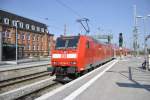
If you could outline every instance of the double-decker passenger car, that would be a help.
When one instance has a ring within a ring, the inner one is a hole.
[[[113,45],[109,44],[101,43],[89,36],[83,35],[80,35],[76,36],[64,36],[58,37],[56,41],[56,45],[54,50],[52,50],[51,64],[53,69],[52,71],[52,75],[55,74],[56,76],[56,80],[59,81],[69,81],[75,79],[77,76],[82,74],[91,69],[92,69],[96,68],[94,67],[105,62],[112,59],[114,56],[114,52]]]

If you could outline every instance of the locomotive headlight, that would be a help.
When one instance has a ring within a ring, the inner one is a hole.
[[[77,54],[67,54],[67,58],[77,58]]]
[[[61,58],[61,54],[52,54],[52,58]]]

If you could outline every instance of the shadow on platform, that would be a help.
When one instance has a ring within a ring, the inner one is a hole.
[[[134,68],[128,67],[128,73],[129,71],[128,79],[132,82],[134,83],[119,83],[117,82],[116,84],[121,87],[128,87],[137,88],[141,88],[145,89],[150,92],[150,85],[142,84],[140,83],[142,80],[140,82],[138,82],[141,78],[141,77],[138,77],[134,78],[133,75],[136,76],[140,76],[138,75],[143,76],[145,74],[149,75],[150,75],[150,73],[148,74],[147,73],[146,71],[138,68]],[[147,78],[146,77],[142,77],[142,78],[143,79]],[[149,80],[150,82],[150,79],[148,79]]]
[[[150,85],[139,84],[138,82],[134,81],[136,83],[121,83],[117,82],[116,84],[121,87],[125,87],[134,88],[141,88],[145,89],[150,92]]]
[[[128,70],[120,71],[106,71],[109,72],[118,73],[119,74],[125,78],[131,81],[133,83],[126,83],[116,82],[117,85],[121,87],[136,88],[141,88],[145,89],[150,92],[150,84],[142,84],[145,83],[150,83],[150,72],[147,71],[140,68],[141,67],[135,67],[137,68],[131,67],[129,65]]]

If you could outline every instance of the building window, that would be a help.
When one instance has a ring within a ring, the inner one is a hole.
[[[40,27],[37,26],[36,29],[36,31],[40,32],[38,31],[40,31]]]
[[[35,30],[35,26],[33,24],[31,27],[32,30]]]
[[[26,29],[29,29],[29,24],[26,24]]]
[[[4,33],[4,37],[7,38],[11,38],[11,33],[6,31]]]
[[[44,32],[44,28],[41,28],[41,32],[45,33]]]
[[[2,32],[2,37],[5,38],[6,38],[6,33],[4,32]]]
[[[11,38],[11,32],[8,32],[8,38]]]
[[[5,32],[2,32],[2,37],[5,38]],[[1,34],[1,33],[0,32],[0,34]]]
[[[28,43],[27,48],[29,51],[30,49],[30,45]]]
[[[23,32],[21,38],[22,36],[22,40],[25,40],[25,34]]]
[[[25,50],[25,46],[23,46],[23,50]]]
[[[30,40],[30,33],[28,33],[27,36],[27,40]]]
[[[23,22],[19,22],[19,28],[23,28]]]
[[[41,35],[41,42],[43,42],[43,37]]]
[[[51,42],[49,42],[49,47],[51,47]]]
[[[20,35],[18,33],[17,35],[17,39],[20,39]]]
[[[40,42],[41,37],[39,35],[38,39]]]
[[[33,46],[33,50],[36,50],[36,46],[34,44]]]
[[[40,50],[40,46],[38,46],[38,50]]]
[[[17,26],[17,21],[16,20],[12,20],[12,26]]]
[[[33,36],[33,41],[37,40],[36,39],[36,36],[34,34]]]
[[[40,50],[40,46],[38,44],[37,46],[37,50]]]
[[[4,24],[10,25],[9,24],[9,19],[8,18],[4,18]]]
[[[48,29],[45,29],[45,32],[48,33]]]
[[[2,31],[2,36],[5,38],[7,38],[9,34],[8,33],[7,31],[3,32]]]
[[[39,41],[39,36],[37,36],[37,41]]]
[[[37,49],[38,51],[38,47],[39,47],[37,44]]]

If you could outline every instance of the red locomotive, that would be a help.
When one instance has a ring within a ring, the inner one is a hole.
[[[51,63],[53,69],[52,70],[52,74],[55,74],[56,76],[56,80],[59,81],[70,81],[74,79],[80,75],[88,71],[89,70],[94,69],[94,67],[107,61],[113,59],[114,55],[114,49],[113,45],[109,44],[101,43],[89,36],[83,35],[80,35],[76,36],[64,36],[58,37],[56,41],[56,45],[54,50],[52,50],[52,54]]]

